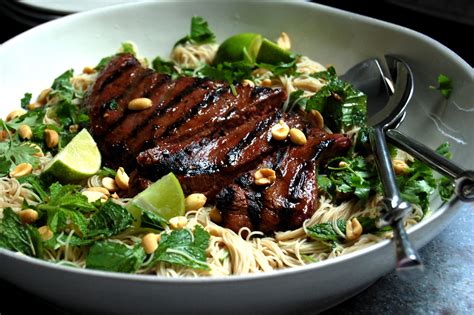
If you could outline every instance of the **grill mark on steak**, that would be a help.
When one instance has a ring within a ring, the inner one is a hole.
[[[124,114],[129,112],[128,108],[128,104],[132,99],[143,97],[145,93],[154,86],[156,77],[154,71],[150,69],[144,69],[146,70],[136,72],[133,80],[125,93],[115,99],[117,106],[116,108],[109,108],[103,105],[101,113],[104,118],[104,124],[102,129],[104,132],[112,129],[122,121],[124,117]],[[97,132],[98,134],[102,134],[102,132]]]
[[[316,129],[309,133],[307,145],[301,146],[288,146],[279,148],[275,153],[262,161],[254,170],[246,172],[231,184],[221,189],[216,196],[216,204],[221,213],[223,220],[223,225],[237,232],[243,227],[258,230],[267,233],[277,230],[293,229],[298,227],[314,213],[317,200],[316,164],[328,157],[328,152],[340,152],[350,147],[350,139],[342,135],[328,135]],[[271,168],[275,171],[277,179],[272,185],[264,187],[253,185],[254,173],[259,169],[264,167]]]
[[[108,165],[113,167],[124,166],[131,175],[129,197],[146,188],[151,182],[172,171],[176,174],[186,194],[201,192],[207,195],[209,203],[215,201],[222,215],[225,226],[237,232],[243,227],[268,233],[277,230],[298,227],[313,214],[317,200],[316,167],[332,155],[343,154],[351,145],[350,138],[339,134],[330,135],[309,125],[301,113],[283,114],[279,109],[287,96],[282,90],[236,84],[237,95],[232,94],[229,84],[205,79],[185,77],[173,80],[168,76],[142,68],[137,60],[131,55],[123,54],[112,59],[91,87],[86,98],[86,105],[91,118],[91,130]],[[290,126],[301,130],[307,135],[307,144],[300,146],[292,144],[290,140],[276,141],[271,138],[271,129],[281,118]],[[271,185],[262,187],[254,185],[254,172],[261,167],[268,167],[275,170],[278,179]],[[136,112],[127,110],[128,101],[138,97],[149,97],[152,101],[152,108]],[[107,107],[107,102],[113,99],[117,101],[118,107],[115,111]]]

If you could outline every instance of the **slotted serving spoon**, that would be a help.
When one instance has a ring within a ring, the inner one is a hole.
[[[390,225],[393,229],[397,255],[397,270],[406,275],[413,274],[412,270],[422,270],[423,266],[418,254],[410,242],[403,225],[403,219],[412,209],[410,204],[402,200],[396,181],[388,148],[385,139],[385,131],[395,123],[402,119],[407,105],[412,95],[413,89],[413,76],[408,65],[396,56],[386,55],[385,59],[388,70],[385,76],[380,63],[374,59],[358,64],[340,78],[351,83],[368,95],[368,123],[372,128],[370,139],[380,177],[384,191],[384,210],[376,224],[381,227]],[[394,88],[394,93],[390,96],[386,90]],[[388,85],[393,81],[393,86]]]

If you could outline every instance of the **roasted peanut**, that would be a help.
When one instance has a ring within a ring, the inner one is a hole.
[[[362,235],[363,230],[362,226],[358,220],[356,219],[358,218],[353,218],[352,220],[348,220],[346,223],[346,236],[347,240],[354,240],[360,237],[360,235]]]
[[[38,219],[38,212],[32,209],[25,209],[18,212],[21,221],[26,224],[30,224],[34,222]]]
[[[13,111],[8,114],[5,120],[7,121],[7,122],[12,120],[17,117],[19,117],[25,114],[27,112],[23,109],[18,109]]]
[[[37,98],[37,103],[42,104],[40,105],[45,105],[47,102],[48,97],[50,93],[52,90],[51,88],[47,88],[42,91]]]
[[[110,194],[109,190],[103,187],[88,187],[90,188],[86,188],[85,191],[89,191],[98,192],[103,194],[107,196],[110,196]]]
[[[272,138],[276,140],[285,140],[288,136],[290,129],[288,125],[282,120],[280,120],[278,124],[275,125],[271,128]]]
[[[45,129],[44,132],[45,141],[48,148],[55,148],[59,143],[59,135],[55,130],[49,129]]]
[[[26,125],[27,124],[23,124],[18,127],[17,131],[20,137],[21,138],[26,140],[30,140],[31,139],[33,135],[30,126]]]
[[[110,177],[103,177],[101,181],[101,185],[105,188],[110,192],[114,192],[118,190],[119,190],[119,188],[115,180],[116,179],[114,179]]]
[[[13,178],[18,178],[27,175],[31,173],[33,169],[32,165],[28,163],[20,163],[11,171],[9,175]]]
[[[94,68],[87,66],[85,67],[84,67],[82,72],[85,74],[92,74],[96,72],[96,70]]]
[[[276,174],[275,171],[269,168],[263,168],[258,170],[257,170],[254,175],[254,181],[256,185],[269,185],[275,182],[276,178]]]
[[[128,109],[133,110],[142,110],[150,108],[152,106],[152,102],[151,99],[147,98],[136,98],[129,102],[128,107]]]
[[[123,167],[119,167],[119,169],[118,169],[115,177],[115,181],[119,188],[125,190],[129,188],[129,177],[125,171]]]
[[[285,50],[290,50],[291,48],[291,42],[289,36],[284,32],[282,32],[277,40],[277,45],[281,48]]]
[[[394,171],[396,175],[405,175],[409,173],[410,172],[409,167],[405,161],[394,159],[392,162]]]
[[[204,206],[207,200],[206,196],[204,194],[200,193],[193,193],[195,194],[188,195],[185,200],[185,207],[186,211],[198,210]]]
[[[303,145],[307,143],[307,141],[306,137],[302,131],[296,128],[291,128],[289,132],[290,140],[295,144],[299,145]]]
[[[324,127],[324,119],[320,112],[316,110],[310,110],[310,112],[308,114],[309,118],[311,122],[315,127],[320,129]]]
[[[272,85],[272,80],[270,79],[265,79],[261,82],[261,86],[266,87],[271,87]]]
[[[49,227],[45,225],[39,228],[38,227],[38,231],[41,237],[44,241],[47,241],[53,237],[53,233],[49,228]]]
[[[186,217],[184,216],[176,216],[178,217],[174,217],[169,220],[170,227],[173,229],[181,229],[185,227],[188,221]]]
[[[142,239],[141,244],[144,249],[146,254],[152,254],[158,247],[158,242],[160,237],[161,236],[153,233],[147,233]]]

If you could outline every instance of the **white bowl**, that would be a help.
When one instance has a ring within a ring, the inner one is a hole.
[[[305,3],[146,3],[113,7],[78,14],[45,24],[11,40],[0,47],[0,115],[5,116],[13,107],[17,107],[24,92],[39,91],[48,86],[57,75],[70,68],[81,70],[84,66],[93,65],[102,57],[114,53],[122,41],[131,40],[137,44],[143,57],[167,56],[173,43],[188,32],[190,16],[199,15],[207,18],[219,41],[239,32],[256,32],[275,39],[281,31],[287,32],[293,40],[294,51],[301,52],[324,64],[332,63],[341,74],[352,65],[368,57],[382,57],[385,52],[400,55],[409,63],[414,72],[416,88],[402,129],[419,140],[433,147],[444,141],[451,141],[456,161],[468,168],[474,168],[472,139],[474,134],[473,113],[460,108],[469,106],[474,85],[474,75],[471,67],[450,50],[426,36],[398,26],[318,5]],[[176,279],[75,269],[55,265],[0,249],[0,276],[25,289],[69,308],[118,313],[127,313],[179,311],[228,311],[277,312],[307,310],[321,310],[337,303],[360,291],[394,268],[395,263],[393,242],[384,241],[367,249],[320,263],[268,273],[220,278]],[[455,200],[438,208],[431,217],[409,230],[410,238],[417,248],[423,246],[441,231],[463,204]],[[438,92],[430,89],[441,72],[447,75],[454,81],[454,92],[448,102],[441,98]]]

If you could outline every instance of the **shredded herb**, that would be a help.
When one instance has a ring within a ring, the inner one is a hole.
[[[32,96],[32,93],[25,93],[23,98],[21,100],[21,106],[23,109],[27,109],[27,106],[30,104]]]
[[[430,86],[430,88],[434,89],[439,90],[443,97],[447,99],[449,98],[452,92],[453,88],[452,80],[447,76],[441,73],[438,77],[437,81],[438,81],[438,87]]]
[[[208,26],[208,22],[199,16],[194,16],[191,21],[191,25],[190,34],[182,38],[175,43],[174,46],[175,47],[180,44],[184,44],[188,42],[195,44],[199,44],[214,43],[215,41],[215,37],[214,33],[210,30]]]

